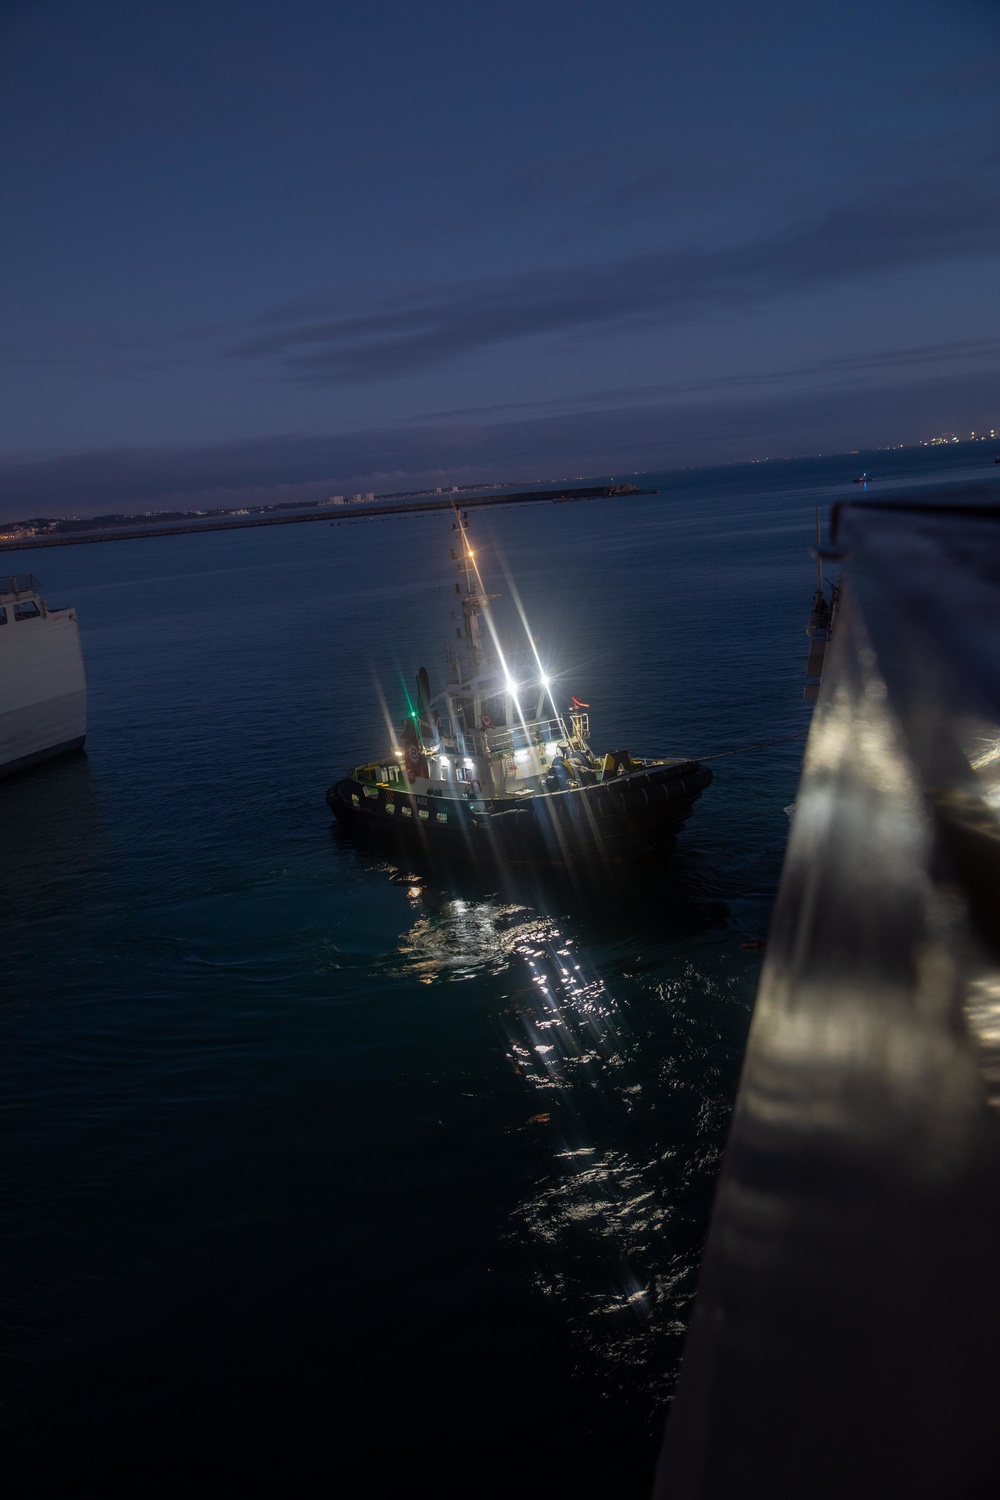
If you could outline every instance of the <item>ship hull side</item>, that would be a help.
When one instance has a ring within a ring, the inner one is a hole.
[[[68,740],[51,744],[0,764],[0,779],[51,759],[80,750],[84,747],[86,736],[80,735]]]
[[[34,620],[9,622],[0,629],[0,776],[5,776],[46,759],[82,747],[86,734],[87,693],[77,623],[72,614],[60,612]]]
[[[621,863],[645,858],[673,840],[692,812],[696,800],[713,779],[710,771],[692,761],[673,767],[636,771],[596,786],[521,799],[492,799],[484,804],[405,793],[386,788],[366,786],[348,776],[330,788],[326,800],[337,819],[347,827],[422,848],[423,852],[505,865],[569,867],[598,859],[603,863]]]

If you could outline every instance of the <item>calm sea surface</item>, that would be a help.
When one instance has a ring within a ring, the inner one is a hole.
[[[322,795],[333,779],[386,744],[380,694],[395,720],[421,663],[437,688],[453,602],[448,518],[440,514],[38,551],[10,561],[41,576],[49,602],[77,606],[91,691],[88,753],[0,783],[4,1196],[0,1252],[3,1460],[14,1493],[98,1497],[182,1492],[196,1475],[211,1494],[370,1495],[412,1483],[438,1496],[644,1497],[675,1372],[759,972],[759,954],[740,947],[768,930],[802,743],[715,761],[716,778],[662,871],[585,893],[428,874],[356,847],[332,826]],[[815,508],[859,493],[850,478],[867,467],[877,494],[998,480],[991,448],[966,445],[644,476],[658,497],[472,513],[487,576],[503,594],[509,568],[560,692],[589,701],[596,748],[708,755],[806,728],[802,692]]]

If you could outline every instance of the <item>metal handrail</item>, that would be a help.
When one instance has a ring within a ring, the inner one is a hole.
[[[838,1500],[843,1497],[986,1495],[996,1486],[996,1411],[1000,1395],[1000,1289],[995,1272],[1000,1232],[1000,745],[1000,507],[980,505],[974,489],[933,507],[924,498],[840,506],[825,558],[843,563],[845,585],[825,660],[745,1059],[655,1494],[659,1500]],[[926,1316],[929,1287],[942,1297],[942,1311]]]
[[[493,738],[490,747],[492,753],[499,755],[522,749],[526,749],[548,740],[558,742],[566,738],[557,720],[552,719],[531,722],[509,729]]]
[[[25,593],[40,593],[40,586],[37,579],[31,574],[24,575],[12,575],[0,576],[0,595],[19,595]]]

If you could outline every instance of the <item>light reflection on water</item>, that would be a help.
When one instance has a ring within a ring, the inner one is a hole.
[[[696,1252],[674,1243],[668,1228],[697,1173],[714,1173],[732,1092],[733,1076],[723,1077],[692,1038],[691,1008],[714,989],[726,1005],[733,1001],[732,986],[719,985],[689,958],[667,970],[650,962],[642,934],[614,925],[596,949],[582,912],[562,909],[555,914],[492,894],[458,895],[411,873],[400,873],[415,920],[402,936],[393,963],[425,985],[469,981],[486,1004],[494,999],[482,981],[500,982],[495,1014],[511,1076],[524,1094],[528,1113],[519,1129],[540,1132],[545,1143],[533,1188],[510,1211],[506,1240],[532,1267],[529,1278],[538,1295],[560,1305],[590,1379],[619,1390],[640,1384],[663,1392],[671,1377],[663,1345],[683,1336],[685,1308],[692,1291]],[[685,1098],[678,1120],[659,1141],[651,1123],[663,1092]],[[622,947],[634,957],[622,962]],[[637,977],[643,993],[637,1006]]]

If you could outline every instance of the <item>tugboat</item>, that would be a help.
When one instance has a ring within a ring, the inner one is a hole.
[[[455,647],[445,647],[447,686],[433,699],[425,667],[417,673],[417,694],[396,742],[374,761],[358,767],[327,790],[326,800],[336,819],[349,829],[386,834],[421,847],[425,853],[514,866],[572,867],[595,860],[618,863],[646,857],[671,842],[712,780],[712,771],[691,759],[641,760],[620,749],[598,756],[591,750],[588,704],[574,697],[563,715],[526,626],[529,650],[517,656],[502,650],[468,531],[468,517],[455,512],[452,555],[461,577],[455,588],[463,597]]]

